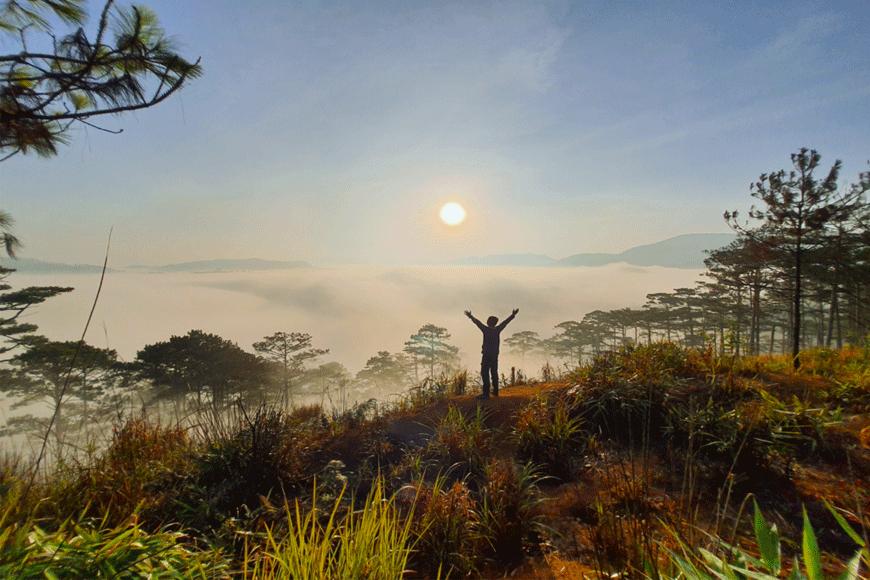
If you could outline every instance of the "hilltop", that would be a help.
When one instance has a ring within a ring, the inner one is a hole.
[[[269,545],[266,532],[279,539],[294,533],[288,517],[306,532],[292,541],[320,542],[312,513],[335,514],[323,532],[328,545],[378,546],[392,554],[404,553],[413,577],[435,578],[439,568],[456,576],[567,580],[618,574],[637,578],[647,564],[656,566],[666,578],[674,563],[664,548],[679,550],[674,533],[690,546],[714,548],[714,538],[751,547],[758,528],[751,518],[753,501],[785,540],[784,556],[801,555],[802,507],[809,513],[826,566],[839,572],[857,548],[841,526],[863,530],[870,510],[870,392],[867,349],[804,352],[801,372],[792,372],[787,357],[736,358],[659,343],[611,352],[563,376],[503,386],[500,397],[481,402],[465,373],[428,381],[391,405],[373,400],[330,415],[318,406],[282,411],[266,407],[238,407],[229,421],[202,416],[189,428],[165,426],[136,416],[117,426],[107,451],[87,465],[63,472],[67,485],[49,484],[28,500],[9,503],[20,487],[7,468],[3,477],[6,518],[15,518],[22,532],[28,529],[27,513],[56,523],[72,516],[83,521],[103,521],[109,530],[123,531],[135,508],[139,533],[160,535],[167,525],[186,530],[188,541],[223,547],[228,569],[265,565],[289,549],[286,544]],[[378,543],[361,528],[351,527],[352,504],[379,521]],[[413,552],[401,552],[400,537],[416,538]],[[826,501],[845,511],[841,525],[828,509]],[[405,537],[386,533],[403,525]]]

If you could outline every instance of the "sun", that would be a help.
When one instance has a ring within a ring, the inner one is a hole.
[[[441,220],[450,225],[454,225],[458,224],[464,220],[466,216],[466,212],[459,204],[451,202],[443,206],[440,213]]]

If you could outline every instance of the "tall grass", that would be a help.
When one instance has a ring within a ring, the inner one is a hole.
[[[229,563],[218,550],[198,551],[182,544],[183,534],[163,532],[150,534],[142,530],[137,522],[106,528],[103,522],[63,522],[54,530],[45,530],[31,520],[23,522],[8,522],[4,513],[0,518],[0,578],[24,580],[121,580],[147,578],[151,580],[229,580]]]
[[[571,417],[569,404],[561,397],[551,407],[545,395],[538,395],[523,409],[518,414],[512,432],[512,437],[517,445],[517,454],[521,462],[530,462],[538,466],[543,474],[565,482],[569,480],[573,470],[573,463],[583,441],[582,420],[578,417]]]
[[[767,524],[756,502],[752,521],[759,557],[755,557],[737,547],[723,543],[717,538],[712,538],[725,548],[726,553],[724,559],[708,549],[698,548],[698,557],[683,543],[679,542],[682,555],[665,548],[677,573],[668,577],[673,578],[687,578],[695,580],[736,580],[749,577],[754,580],[777,580],[787,573],[789,579],[824,580],[831,577],[840,580],[856,580],[859,576],[862,559],[867,563],[867,555],[864,543],[836,577],[828,575],[823,568],[823,554],[819,547],[816,535],[805,508],[803,512],[802,536],[799,543],[801,558],[795,556],[791,563],[783,558],[780,535],[775,525]],[[838,518],[845,531],[851,531],[853,539],[862,541],[843,519]]]
[[[411,539],[412,519],[403,519],[393,501],[384,497],[382,486],[379,481],[372,489],[363,506],[346,514],[340,513],[341,495],[335,499],[332,509],[325,514],[315,509],[305,510],[297,500],[292,511],[288,505],[289,529],[284,537],[279,537],[275,527],[267,527],[266,532],[267,543],[264,550],[247,554],[242,578],[253,580],[324,580],[367,578],[389,580],[400,579],[406,571],[409,556],[413,547]],[[315,491],[312,495],[312,505],[318,505]]]
[[[428,454],[438,459],[455,474],[461,475],[473,473],[479,475],[483,473],[485,455],[489,451],[493,430],[486,427],[487,412],[478,406],[472,416],[466,417],[455,405],[450,405],[447,413],[436,427],[434,437],[429,445]]]

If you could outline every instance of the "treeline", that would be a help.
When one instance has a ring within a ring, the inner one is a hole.
[[[317,363],[330,350],[313,347],[311,334],[295,332],[277,332],[252,345],[253,353],[222,337],[197,330],[143,347],[131,362],[120,361],[116,351],[74,341],[52,341],[35,333],[36,326],[20,327],[12,318],[0,320],[0,331],[5,325],[19,348],[0,370],[0,391],[12,399],[11,409],[45,403],[57,411],[51,418],[27,413],[9,418],[0,436],[21,433],[42,436],[49,431],[57,444],[72,441],[108,417],[146,408],[175,412],[179,416],[204,406],[219,410],[240,401],[248,407],[265,404],[287,409],[299,403],[298,399],[308,394],[309,400],[342,412],[361,399],[377,398],[459,367],[459,348],[449,344],[447,329],[428,324],[410,337],[401,356],[380,352],[354,378],[340,362]]]
[[[797,368],[800,350],[812,347],[842,348],[846,344],[866,341],[870,325],[870,208],[865,195],[870,186],[870,172],[861,173],[856,183],[845,185],[838,183],[842,163],[837,160],[826,174],[818,178],[821,156],[815,151],[803,149],[791,156],[792,169],[762,175],[751,187],[751,194],[760,204],[751,208],[744,222],[736,211],[725,213],[725,220],[739,235],[731,245],[708,252],[704,277],[693,288],[679,288],[671,292],[649,294],[643,307],[590,312],[579,321],[566,321],[556,326],[558,334],[542,341],[533,331],[511,336],[516,352],[540,354],[577,362],[632,341],[647,343],[665,339],[691,348],[711,345],[722,353],[746,354],[791,353]]]

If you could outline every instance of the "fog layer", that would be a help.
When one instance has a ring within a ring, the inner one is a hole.
[[[377,351],[401,352],[405,341],[423,325],[430,323],[446,328],[462,354],[462,364],[474,370],[478,362],[481,332],[463,316],[463,310],[470,309],[480,320],[492,315],[504,318],[515,307],[521,311],[501,337],[525,330],[537,331],[543,339],[553,335],[553,326],[567,320],[580,320],[588,311],[642,306],[648,294],[694,285],[701,271],[616,264],[597,268],[508,268],[457,266],[378,267],[356,266],[263,272],[185,273],[108,273],[86,340],[93,345],[116,349],[123,360],[132,360],[141,347],[198,329],[232,340],[250,352],[252,343],[278,331],[307,333],[313,336],[312,346],[331,350],[317,362],[338,361],[355,375]],[[76,291],[49,300],[27,319],[39,325],[39,332],[54,340],[76,340],[80,337],[99,283],[99,276],[76,274],[27,275],[15,273],[8,281],[16,288],[33,285],[60,285],[76,287]],[[503,346],[503,363],[512,363]],[[527,369],[536,374],[529,360]]]

